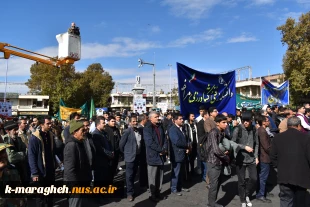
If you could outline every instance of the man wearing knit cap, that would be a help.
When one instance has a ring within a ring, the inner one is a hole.
[[[4,143],[12,145],[13,147],[7,149],[8,158],[10,163],[15,165],[15,166],[19,173],[21,177],[21,181],[24,182],[30,181],[29,180],[28,176],[29,177],[27,169],[27,165],[26,154],[27,148],[25,144],[22,140],[18,135],[18,126],[17,122],[13,121],[8,121],[4,124],[4,128],[7,134],[3,136]]]
[[[70,135],[67,139],[64,151],[64,181],[67,182],[75,186],[79,185],[79,187],[83,186],[85,187],[89,185],[92,179],[91,169],[86,150],[83,142],[85,130],[84,126],[83,121],[72,120],[70,123],[70,130],[69,128]],[[69,206],[75,207],[79,207],[83,206],[83,198],[79,195],[72,195],[69,199]]]
[[[69,122],[73,120],[79,120],[80,118],[80,114],[76,113],[78,112],[74,112],[70,114],[69,119],[69,121],[67,118],[67,122],[68,120]],[[70,125],[68,125],[64,128],[63,132],[64,140],[66,140],[70,135],[69,131]]]

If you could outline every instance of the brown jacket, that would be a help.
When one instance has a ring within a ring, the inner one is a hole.
[[[217,128],[215,127],[217,126],[215,120],[214,122],[214,118],[210,116],[209,118],[204,121],[204,127],[205,131],[209,133],[213,128]]]
[[[269,136],[265,128],[261,126],[261,127],[258,128],[257,131],[259,139],[259,158],[260,162],[266,163],[270,163],[271,161],[269,156],[270,154],[271,145],[271,141]]]

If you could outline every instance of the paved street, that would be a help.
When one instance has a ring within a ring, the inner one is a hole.
[[[207,197],[208,191],[204,182],[200,182],[201,179],[199,177],[195,177],[191,182],[184,183],[184,187],[191,189],[188,193],[184,192],[182,196],[178,196],[170,195],[170,174],[169,167],[168,163],[165,167],[165,171],[163,190],[162,189],[163,194],[168,196],[168,199],[155,203],[149,201],[147,192],[143,192],[139,195],[136,198],[133,202],[128,202],[126,198],[121,200],[117,202],[112,202],[103,206],[116,207],[131,206],[138,207],[151,206],[149,207],[156,206],[169,207],[174,206],[178,207],[199,206],[207,206]],[[219,191],[218,198],[218,203],[219,203],[225,206],[241,206],[240,201],[238,196],[237,185],[237,176],[235,175],[230,178],[225,178],[225,180],[222,184]],[[269,198],[274,202],[270,204],[265,204],[257,202],[253,199],[253,206],[257,207],[280,206],[278,197],[279,189],[277,185],[271,192],[275,195],[273,198]],[[139,188],[137,184],[137,189]]]
[[[162,191],[164,195],[168,196],[168,200],[163,200],[157,203],[151,202],[148,198],[149,195],[147,191],[142,192],[138,192],[138,195],[133,202],[128,202],[124,194],[124,199],[106,199],[106,204],[102,205],[97,204],[94,199],[88,199],[89,207],[91,206],[98,207],[102,206],[109,207],[126,207],[130,206],[137,207],[170,207],[174,206],[178,207],[199,206],[207,206],[207,197],[208,191],[206,187],[205,183],[201,182],[199,177],[195,177],[189,182],[184,183],[184,187],[191,189],[188,193],[184,192],[182,196],[176,196],[170,195],[170,165],[166,164],[165,168],[164,183]],[[235,175],[230,178],[226,177],[219,190],[218,199],[218,203],[223,205],[229,207],[241,206],[240,201],[238,196],[237,185],[237,176]],[[269,197],[273,202],[269,204],[266,204],[258,202],[254,199],[252,202],[254,207],[267,207],[280,206],[279,201],[278,192],[279,194],[279,187],[277,186],[268,185],[268,187],[274,195],[274,197]],[[63,207],[68,206],[66,199],[56,200],[55,206]],[[117,181],[124,179],[125,171],[121,171],[115,178],[116,182]],[[310,194],[308,197],[308,206],[310,206]],[[274,180],[275,172],[272,175],[270,180]],[[135,189],[139,190],[139,186],[137,182]],[[30,204],[34,204],[34,200],[30,200]],[[122,167],[125,169],[125,166]]]

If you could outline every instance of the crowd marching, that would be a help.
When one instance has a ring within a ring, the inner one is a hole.
[[[216,203],[218,190],[223,176],[231,176],[232,172],[236,172],[238,180],[238,192],[242,207],[251,207],[254,192],[258,202],[271,203],[269,197],[273,196],[266,187],[267,180],[271,171],[276,173],[280,191],[279,195],[281,207],[289,207],[294,206],[301,207],[306,205],[306,193],[310,186],[310,108],[308,103],[294,109],[278,106],[265,106],[259,111],[236,110],[236,116],[225,112],[219,113],[216,107],[206,108],[202,105],[198,110],[200,115],[195,118],[195,112],[188,114],[181,114],[177,111],[171,111],[164,114],[154,111],[142,114],[126,111],[114,113],[105,112],[102,116],[96,116],[89,120],[83,118],[77,113],[72,113],[65,123],[60,122],[48,116],[36,117],[31,119],[23,118],[16,120],[3,120],[0,130],[1,135],[0,154],[0,180],[4,183],[19,181],[25,185],[30,182],[36,182],[40,185],[47,186],[55,183],[55,169],[63,171],[63,180],[77,185],[94,186],[111,185],[115,176],[119,170],[123,170],[118,163],[123,159],[125,162],[126,191],[128,201],[133,201],[135,197],[134,181],[138,173],[140,189],[150,192],[149,199],[154,202],[167,199],[161,192],[165,164],[171,163],[171,195],[179,196],[191,190],[183,187],[182,182],[190,180],[195,176],[200,176],[205,185],[208,196],[208,206],[215,207],[223,206]],[[24,206],[28,201],[24,198],[7,198],[1,194],[0,206]],[[36,206],[53,206],[53,196],[36,196]],[[68,200],[69,206],[83,206],[84,198],[79,196],[70,196]],[[98,203],[102,202],[104,198],[98,197]]]

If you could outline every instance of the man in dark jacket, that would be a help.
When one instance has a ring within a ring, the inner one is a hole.
[[[158,121],[159,117],[158,112],[152,111],[149,115],[149,119],[150,121],[148,125],[144,127],[143,131],[144,139],[146,147],[146,155],[148,167],[148,176],[149,186],[151,194],[150,199],[155,202],[159,201],[163,197],[160,197],[160,193],[162,186],[164,170],[164,165],[165,159],[167,152],[167,140],[165,136],[164,130],[162,126],[158,125]]]
[[[50,130],[52,124],[50,116],[44,116],[39,119],[40,125],[40,129],[34,132],[31,137],[29,141],[28,150],[28,159],[30,167],[31,175],[33,182],[39,182],[39,186],[49,186],[53,184],[55,180],[55,150],[54,146],[55,146],[53,135]],[[53,198],[51,195],[45,196],[43,194],[37,198],[36,203],[38,207],[44,206],[46,200],[49,207],[53,206]]]
[[[84,135],[83,143],[84,143],[86,151],[91,168],[93,169],[93,166],[95,154],[95,147],[93,143],[92,136],[93,135],[89,133],[90,128],[90,124],[88,120],[84,119],[85,120],[80,120],[83,122],[84,130],[85,130]]]
[[[257,130],[259,141],[259,159],[260,163],[259,182],[259,186],[260,186],[258,194],[256,195],[256,199],[262,202],[267,203],[271,203],[271,200],[266,198],[266,183],[270,170],[270,157],[269,157],[271,146],[271,141],[266,129],[269,125],[269,118],[266,116],[260,115],[257,117],[257,121],[260,127]]]
[[[146,156],[146,152],[144,138],[141,143],[142,144],[141,148],[142,150],[140,153],[139,173],[139,180],[140,188],[146,190],[148,187],[147,167]],[[142,138],[143,136],[143,129],[146,124],[148,120],[148,116],[145,114],[143,114],[138,116],[138,123],[139,123],[137,127],[139,132],[142,134]]]
[[[172,122],[172,116],[171,112],[168,112],[166,117],[163,122],[163,127],[165,131],[166,132],[169,127],[170,125],[171,127],[173,123]]]
[[[306,206],[306,197],[307,193],[306,189],[310,189],[310,165],[309,167],[310,159],[310,136],[299,131],[302,129],[300,118],[296,117],[292,117],[287,120],[288,130],[282,133],[276,135],[273,141],[270,157],[273,164],[278,170],[278,182],[280,186],[280,195],[279,193],[281,207],[288,207],[297,206],[299,207]]]
[[[206,160],[207,164],[208,174],[210,185],[210,187],[208,195],[208,207],[221,207],[223,206],[216,203],[216,202],[219,184],[219,180],[222,168],[222,166],[225,162],[228,163],[229,159],[228,152],[222,152],[219,147],[219,144],[223,142],[224,136],[224,132],[227,126],[227,119],[224,115],[220,114],[216,116],[214,120],[216,124],[216,127],[212,129],[211,130],[208,135],[207,146],[207,156]]]
[[[74,22],[70,24],[72,25],[71,26],[68,30],[68,33],[71,34],[73,34],[79,36],[80,35],[80,31],[79,27],[76,26]]]
[[[93,133],[93,137],[92,137],[96,152],[93,165],[94,171],[94,175],[95,185],[106,184],[112,184],[113,182],[113,175],[111,175],[111,160],[113,159],[114,155],[110,144],[105,131],[104,130],[106,126],[105,121],[105,119],[101,116],[99,116],[95,121],[96,128],[94,132]]]
[[[18,135],[18,125],[15,121],[11,120],[13,121],[8,121],[4,124],[4,128],[7,134],[2,137],[4,142],[4,143],[12,145],[12,147],[6,149],[8,156],[9,162],[15,166],[21,178],[22,183],[25,184],[28,182],[30,177],[28,171],[28,166],[27,149],[26,145]]]
[[[197,123],[197,133],[198,137],[197,156],[197,172],[198,174],[202,174],[202,181],[206,182],[207,176],[207,171],[205,155],[202,155],[201,152],[201,147],[203,147],[201,144],[201,142],[206,135],[207,133],[204,128],[204,121],[209,118],[209,114],[208,111],[205,111],[204,110],[202,119]]]
[[[181,191],[185,191],[187,192],[190,190],[182,188],[182,181],[183,177],[184,167],[186,156],[189,152],[189,143],[186,141],[185,132],[182,127],[183,125],[183,119],[181,114],[175,114],[173,118],[174,120],[174,125],[170,128],[168,132],[169,134],[171,148],[170,153],[170,159],[172,167],[171,178],[171,193],[175,195],[182,196],[182,195]]]
[[[91,172],[91,168],[83,141],[85,131],[84,126],[82,121],[74,120],[70,122],[70,136],[66,139],[66,143],[64,151],[64,181],[69,183],[69,185],[86,187],[90,184],[92,177]],[[79,194],[70,196],[69,200],[69,207],[80,207],[84,206],[83,203],[83,199]]]
[[[139,129],[138,131],[137,124],[137,117],[130,117],[129,120],[129,128],[125,129],[124,133],[121,139],[119,148],[122,153],[124,153],[124,158],[126,165],[126,179],[127,193],[127,197],[128,201],[133,201],[134,191],[134,181],[141,157],[141,151],[145,151],[145,147],[143,143],[143,135]]]
[[[12,188],[16,188],[14,187],[20,186],[21,182],[20,181],[20,177],[18,171],[12,167],[9,162],[8,157],[6,150],[9,148],[13,147],[12,145],[4,143],[0,143],[0,178],[2,189],[1,188],[2,193],[0,195],[0,206],[6,207],[17,206],[30,206],[27,203],[26,195],[20,198],[16,198],[16,196],[12,197],[7,195],[4,193],[4,189],[6,185],[10,186]]]
[[[242,124],[235,128],[232,135],[232,141],[236,142],[239,145],[240,149],[237,153],[236,160],[236,171],[238,178],[238,190],[240,199],[243,206],[252,206],[250,199],[250,197],[255,189],[256,184],[257,180],[257,170],[256,166],[258,163],[258,143],[259,145],[257,134],[255,129],[252,123],[252,116],[251,112],[242,112]],[[246,170],[248,171],[249,177],[248,181],[245,180]]]
[[[116,120],[114,116],[109,116],[108,119],[108,123],[104,129],[107,134],[107,136],[112,148],[112,150],[114,153],[114,157],[112,160],[111,172],[113,176],[116,174],[117,167],[118,167],[120,152],[119,148],[119,144],[121,137],[119,129],[116,126]]]
[[[190,178],[189,174],[191,173],[192,176],[195,175],[194,164],[197,157],[197,146],[199,142],[198,140],[197,125],[196,127],[195,117],[194,113],[189,113],[188,119],[184,124],[184,130],[185,128],[187,142],[189,143],[190,147],[190,153],[187,153],[189,158],[189,160],[185,161],[187,179],[191,179]],[[192,171],[189,171],[189,165],[191,170]]]

